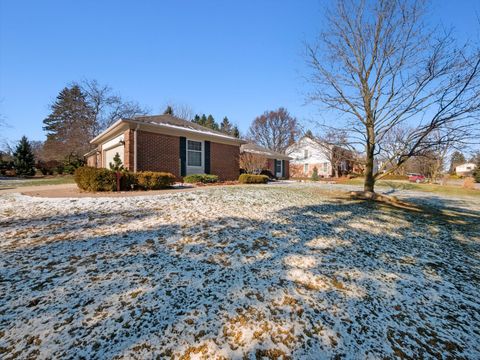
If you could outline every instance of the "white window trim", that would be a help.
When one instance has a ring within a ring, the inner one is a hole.
[[[203,140],[191,139],[187,139],[186,142],[186,161],[187,175],[191,174],[204,173],[205,155],[205,143]],[[193,142],[197,142],[201,143],[201,165],[199,166],[195,166],[189,165],[189,151],[197,151],[195,150],[189,150],[188,147],[188,143],[189,141]]]
[[[281,177],[283,174],[283,162],[284,161],[276,159],[278,160],[275,160],[276,164],[280,163],[280,171],[277,171],[277,166],[275,166],[275,174],[277,177]]]

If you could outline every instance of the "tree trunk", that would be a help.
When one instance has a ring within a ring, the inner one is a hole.
[[[374,161],[375,139],[375,135],[374,131],[373,126],[367,126],[367,133],[366,156],[365,176],[364,189],[365,192],[374,192],[375,178],[373,173],[374,171]]]

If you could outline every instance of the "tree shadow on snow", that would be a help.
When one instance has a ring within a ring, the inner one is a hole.
[[[187,223],[168,224],[111,235],[101,235],[78,239],[65,239],[4,249],[1,260],[0,344],[5,354],[38,355],[44,351],[54,357],[117,357],[130,353],[139,356],[154,353],[161,357],[201,354],[207,357],[208,349],[222,351],[228,357],[281,357],[286,354],[310,357],[412,357],[433,356],[474,357],[480,354],[477,341],[480,325],[480,277],[478,212],[465,211],[466,222],[451,221],[432,212],[414,213],[377,203],[342,200],[311,206],[287,208],[262,221],[249,218],[219,216],[213,220],[192,219]],[[80,237],[83,226],[90,220],[92,226],[133,217],[143,218],[153,214],[120,214],[111,212],[100,215],[93,211],[58,217],[69,231],[77,230]],[[41,239],[54,235],[52,228],[38,226],[34,236]],[[40,225],[46,219],[32,219],[31,224]]]

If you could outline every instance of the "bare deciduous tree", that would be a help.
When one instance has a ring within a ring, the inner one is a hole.
[[[254,120],[249,129],[247,137],[260,145],[273,151],[284,153],[288,146],[295,142],[300,132],[299,125],[297,119],[289,114],[289,112],[284,108],[280,108],[274,111],[267,111],[263,114]]]
[[[192,120],[194,117],[194,112],[190,106],[186,104],[170,102],[168,102],[165,107],[166,108],[171,108],[173,113],[172,115],[173,115],[181,119],[188,120]]]
[[[79,85],[86,97],[86,99],[93,111],[94,120],[95,126],[94,133],[97,134],[111,125],[116,121],[122,118],[131,118],[136,116],[148,114],[148,110],[140,106],[137,102],[125,100],[119,95],[114,93],[112,88],[107,85],[100,85],[97,80],[84,80]]]
[[[336,6],[327,11],[326,29],[315,44],[307,45],[307,57],[311,72],[309,79],[313,87],[309,100],[320,103],[337,115],[346,115],[341,127],[349,131],[349,137],[364,147],[366,160],[364,190],[373,193],[375,182],[385,170],[380,166],[376,172],[375,160],[382,156],[393,169],[401,165],[411,157],[421,154],[431,148],[445,143],[469,141],[478,129],[478,118],[480,110],[480,58],[478,49],[472,50],[468,46],[457,47],[450,33],[443,33],[439,37],[440,31],[430,31],[423,21],[426,11],[425,2],[410,0],[337,0]],[[386,150],[393,133],[399,137],[398,148]],[[435,138],[430,135],[437,131],[441,135]]]
[[[252,174],[262,170],[266,167],[267,163],[266,162],[266,158],[263,156],[251,153],[245,152],[241,154],[239,160],[241,170],[242,169],[247,173]]]

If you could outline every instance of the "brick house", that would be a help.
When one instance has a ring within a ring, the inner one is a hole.
[[[87,166],[108,168],[117,152],[127,170],[134,172],[141,171],[161,171],[173,173],[179,181],[185,175],[196,174],[211,174],[218,175],[220,180],[236,180],[239,175],[239,163],[240,147],[245,141],[176,117],[167,114],[155,116],[142,116],[129,119],[120,119],[107,129],[92,140],[91,144],[95,145],[95,149],[85,154]]]
[[[240,150],[242,162],[250,161],[254,161],[257,167],[256,172],[260,172],[263,170],[268,170],[274,177],[287,179],[290,177],[289,162],[292,159],[287,155],[272,151],[253,143],[242,144]],[[257,159],[252,159],[253,156]]]

